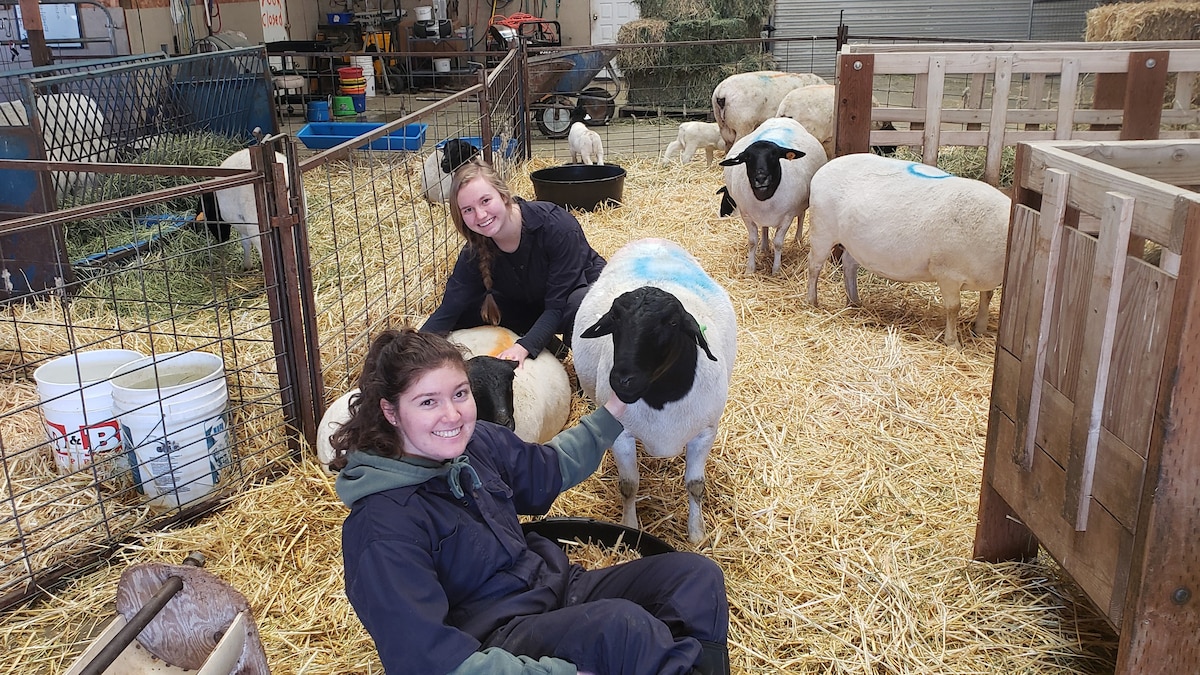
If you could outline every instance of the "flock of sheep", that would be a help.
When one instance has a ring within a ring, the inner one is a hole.
[[[867,153],[831,158],[836,90],[815,75],[761,71],[730,76],[713,90],[714,123],[684,122],[662,161],[689,161],[702,149],[711,163],[715,152],[724,150],[724,210],[738,212],[748,231],[747,272],[755,273],[757,252],[774,253],[772,274],[780,272],[782,246],[794,220],[799,244],[806,212],[810,211],[808,301],[817,305],[816,281],[834,246],[840,243],[848,299],[858,303],[856,272],[860,265],[895,281],[935,281],[941,290],[946,311],[946,344],[958,346],[957,317],[961,290],[977,290],[981,295],[975,330],[986,331],[990,294],[1002,281],[1011,200],[987,183],[953,176],[927,165]],[[627,429],[612,446],[623,503],[623,524],[639,528],[635,504],[639,483],[636,442],[651,456],[672,457],[685,452],[689,541],[700,544],[707,536],[700,509],[705,489],[705,467],[725,405],[736,352],[736,319],[729,295],[678,243],[643,238],[625,245],[613,257],[580,306],[573,336],[573,364],[584,394],[596,402],[615,395],[630,405],[623,421]],[[518,371],[486,363],[517,338],[505,329],[486,327],[451,334],[471,355],[469,373],[482,418],[508,425],[527,441],[545,442],[566,420],[570,397],[566,373],[552,356],[530,360]],[[424,190],[431,202],[446,198],[437,184],[472,153],[450,143],[426,157]],[[573,162],[603,164],[601,136],[577,122],[567,136]],[[320,459],[329,462],[328,436],[345,418],[349,393],[332,406],[318,430]]]

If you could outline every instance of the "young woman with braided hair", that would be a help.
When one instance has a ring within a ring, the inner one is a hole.
[[[409,329],[384,331],[373,340],[358,380],[360,395],[350,403],[351,419],[333,434],[336,494],[351,509],[342,526],[342,540],[346,593],[359,619],[372,637],[386,675],[728,675],[728,609],[723,574],[716,562],[693,552],[667,552],[611,566],[587,570],[570,562],[562,548],[537,533],[523,533],[518,515],[545,515],[559,494],[583,481],[599,467],[605,451],[621,431],[625,404],[614,397],[545,444],[526,443],[507,428],[478,419],[462,354],[444,337]]]
[[[589,286],[597,279],[606,262],[589,244],[578,221],[566,209],[548,202],[530,201],[514,196],[502,178],[479,157],[459,167],[452,180],[449,199],[451,214],[458,230],[466,241],[447,283],[441,304],[419,330],[438,333],[488,324],[507,327],[523,337],[497,356],[523,363],[526,357],[536,357],[558,333],[569,348],[575,314]]]

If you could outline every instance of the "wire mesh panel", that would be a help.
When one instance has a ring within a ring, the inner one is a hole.
[[[7,607],[70,572],[85,568],[133,533],[199,515],[253,482],[271,474],[297,450],[296,371],[304,356],[289,334],[296,320],[288,284],[278,281],[279,275],[242,271],[239,246],[219,240],[185,211],[211,185],[255,184],[256,201],[267,215],[280,209],[263,186],[264,177],[224,170],[225,177],[53,213],[11,220],[0,225],[2,232],[33,232],[71,252],[73,275],[60,274],[61,286],[11,299],[0,308],[0,374],[8,382],[0,412],[0,457],[5,483],[0,521],[0,607]],[[74,238],[82,232],[132,224],[141,230],[141,240],[105,247],[103,236],[92,240],[98,247],[86,256]]]

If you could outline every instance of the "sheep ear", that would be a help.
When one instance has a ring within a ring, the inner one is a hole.
[[[706,354],[710,360],[714,361],[718,360],[712,353],[704,336],[704,331],[689,312],[684,312],[684,325],[685,333],[694,339],[696,343]]]
[[[798,159],[805,156],[807,154],[802,151],[791,149],[785,150],[784,158],[789,160],[793,160]]]
[[[722,159],[719,163],[720,166],[732,166],[744,163],[744,160],[740,154],[738,157]]]
[[[581,338],[593,338],[612,334],[614,329],[614,324],[611,311],[605,313],[602,317],[580,334]]]

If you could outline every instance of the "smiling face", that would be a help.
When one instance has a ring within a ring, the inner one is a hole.
[[[477,177],[462,185],[457,195],[457,204],[464,224],[471,231],[486,237],[503,240],[510,238],[515,227],[519,232],[519,225],[512,216],[512,204],[505,201],[495,187],[482,177]]]
[[[473,433],[477,417],[476,407],[466,372],[460,367],[444,365],[427,371],[416,380],[392,402],[381,400],[380,406],[386,419],[396,428],[403,442],[404,453],[436,461],[452,460],[462,454]]]

